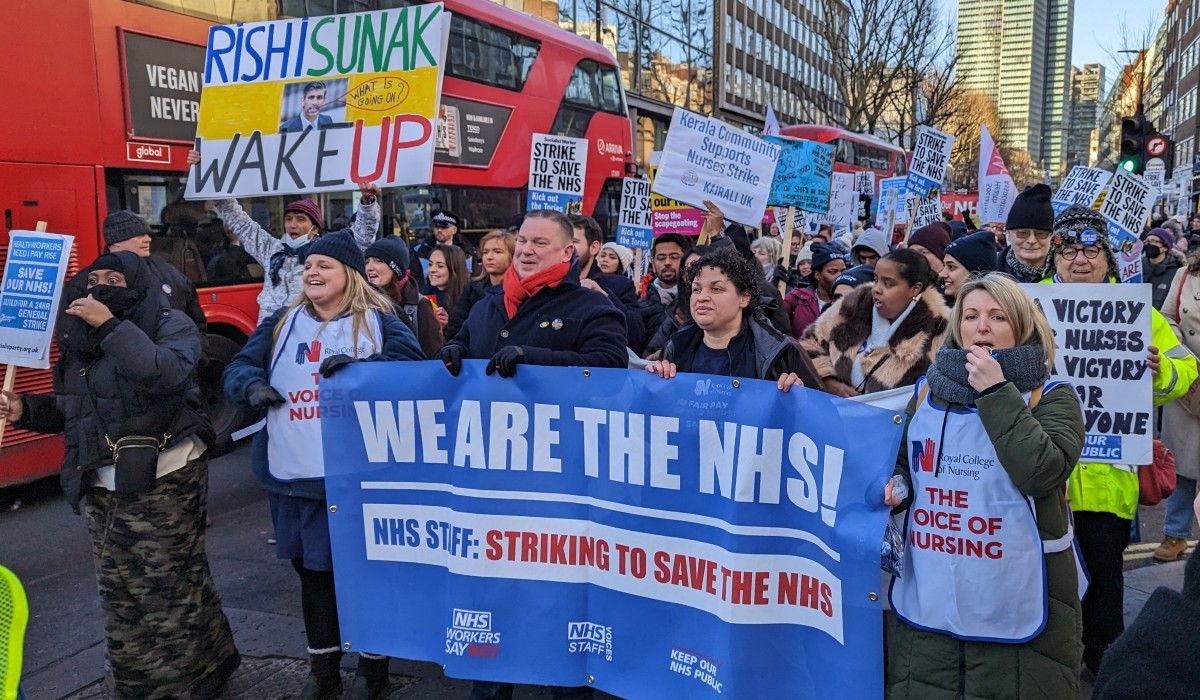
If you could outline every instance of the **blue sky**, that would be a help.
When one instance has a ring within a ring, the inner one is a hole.
[[[1114,65],[1104,49],[1131,48],[1141,48],[1136,46],[1120,47],[1121,30],[1120,26],[1123,22],[1129,29],[1130,40],[1140,39],[1146,27],[1152,23],[1151,37],[1163,18],[1167,0],[1075,0],[1074,13],[1074,30],[1072,42],[1072,64],[1077,67],[1087,63],[1103,63],[1111,69]]]

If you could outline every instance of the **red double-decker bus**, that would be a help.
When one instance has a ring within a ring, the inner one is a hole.
[[[186,157],[195,133],[205,45],[211,21],[126,0],[74,0],[70,12],[38,0],[8,0],[0,5],[0,20],[13,30],[0,46],[9,94],[16,96],[0,135],[0,264],[6,256],[10,230],[34,229],[38,221],[47,221],[49,231],[75,235],[71,274],[94,259],[103,247],[102,222],[108,212],[125,208],[143,215],[155,230],[154,250],[176,264],[196,285],[209,322],[209,338],[214,361],[201,378],[205,398],[219,432],[227,433],[247,418],[224,402],[219,374],[254,329],[263,270],[251,261],[228,265],[232,248],[222,223],[201,203],[181,199],[187,174]],[[432,185],[385,191],[382,234],[422,235],[428,231],[430,210],[441,206],[458,212],[468,234],[503,226],[524,208],[532,134],[539,132],[587,138],[590,144],[583,206],[605,225],[616,226],[621,177],[633,171],[632,131],[616,61],[606,49],[546,21],[481,0],[444,0],[453,17],[445,65],[442,111]],[[0,487],[55,473],[62,458],[61,439],[9,429],[0,452]],[[244,209],[276,236],[282,230],[283,197],[242,198]],[[357,204],[355,192],[316,195],[329,228],[345,225]],[[51,391],[50,372],[20,369],[15,380],[18,393]],[[363,0],[355,9],[386,9],[416,3],[405,0]]]
[[[837,127],[805,124],[782,127],[780,132],[784,135],[821,143],[832,144],[835,148],[834,171],[851,173],[869,170],[875,172],[876,180],[906,174],[906,158],[904,150],[877,138],[844,130]]]

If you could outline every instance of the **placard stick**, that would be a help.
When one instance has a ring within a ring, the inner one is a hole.
[[[790,270],[791,258],[791,244],[793,236],[793,229],[795,222],[796,208],[790,205],[787,210],[785,229],[783,238],[784,266],[784,270]],[[781,294],[786,294],[787,281],[782,279],[779,283],[779,289]]]
[[[14,390],[17,367],[13,364],[7,364],[6,367],[2,390],[6,395]],[[6,428],[9,421],[0,421],[0,446],[2,446]],[[36,232],[46,232],[47,228],[47,222],[43,221],[38,221],[35,228]]]
[[[922,198],[918,196],[913,199],[912,204],[906,211],[907,217],[904,244],[907,248],[909,238],[912,235],[914,219]]]

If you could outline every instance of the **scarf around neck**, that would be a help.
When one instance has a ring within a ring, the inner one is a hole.
[[[1048,264],[1041,267],[1034,267],[1023,263],[1015,256],[1014,247],[1008,246],[1006,254],[1006,263],[1010,270],[1016,274],[1019,278],[1040,281],[1044,278],[1048,269]]]
[[[272,284],[278,286],[281,281],[280,271],[288,257],[296,257],[302,262],[307,255],[313,241],[308,241],[310,242],[299,248],[292,248],[288,245],[284,244],[281,250],[273,254],[269,260],[268,271]]]
[[[981,393],[969,384],[966,366],[967,350],[943,346],[938,352],[926,376],[933,394],[943,400],[964,405],[973,405]],[[1042,385],[1049,376],[1049,371],[1043,360],[1043,351],[1041,345],[1031,344],[992,352],[1001,367],[1005,380],[1013,383],[1022,394]]]
[[[522,279],[518,276],[515,265],[511,265],[506,272],[502,283],[505,309],[508,319],[512,319],[525,301],[542,289],[548,287],[553,288],[562,282],[571,266],[571,261],[564,261],[539,272],[530,275]]]
[[[911,302],[907,307],[897,318],[890,322],[880,314],[877,308],[872,307],[872,326],[870,334],[860,347],[858,355],[863,355],[876,348],[888,345],[892,336],[913,310],[921,298],[919,297]],[[851,366],[851,377],[852,385],[861,389],[866,382],[867,376],[857,359]]]

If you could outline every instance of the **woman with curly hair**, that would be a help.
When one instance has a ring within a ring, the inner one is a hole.
[[[819,376],[809,359],[793,340],[775,331],[762,317],[762,302],[757,290],[761,273],[756,264],[745,259],[732,249],[722,248],[706,254],[687,267],[686,278],[692,280],[688,306],[691,321],[670,337],[661,359],[650,364],[646,370],[670,379],[679,371],[775,381],[782,392],[797,384],[818,389],[822,388]]]

